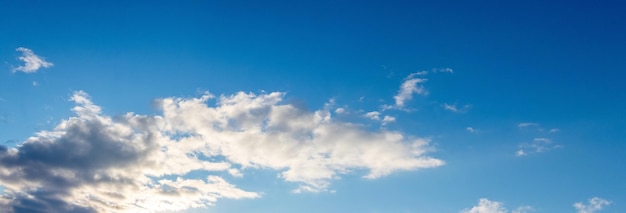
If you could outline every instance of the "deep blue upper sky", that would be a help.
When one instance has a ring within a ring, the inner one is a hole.
[[[625,182],[626,142],[626,3],[618,1],[219,1],[34,1],[0,0],[0,59],[4,68],[0,69],[0,141],[11,148],[39,131],[52,129],[62,120],[72,116],[70,97],[73,91],[84,89],[110,117],[132,112],[149,115],[160,114],[153,101],[165,97],[199,97],[203,91],[228,95],[240,91],[256,93],[278,91],[287,93],[284,102],[312,111],[323,108],[329,99],[357,114],[336,118],[343,121],[358,123],[373,131],[380,129],[397,131],[407,135],[431,138],[436,150],[431,155],[447,162],[445,166],[417,171],[403,171],[373,180],[360,179],[360,172],[349,174],[331,184],[336,193],[291,194],[294,185],[276,178],[276,171],[250,170],[243,179],[228,180],[247,190],[264,192],[263,197],[249,200],[220,200],[208,211],[225,212],[455,212],[474,206],[481,197],[501,202],[511,211],[521,205],[530,205],[538,212],[575,212],[574,204],[596,196],[613,202],[600,212],[626,212]],[[426,96],[415,95],[405,110],[383,110],[383,105],[393,104],[400,85],[410,74],[423,70],[431,72],[424,86],[430,93]],[[34,73],[11,72],[19,64],[17,47],[27,47],[55,65]],[[556,147],[518,158],[515,151],[525,145],[539,143],[548,138]],[[362,117],[372,110],[397,118],[396,122],[381,126]],[[463,110],[452,112],[443,108],[443,104],[452,104]],[[432,73],[442,68],[452,68],[454,73]],[[477,130],[476,134],[466,131],[467,126]]]

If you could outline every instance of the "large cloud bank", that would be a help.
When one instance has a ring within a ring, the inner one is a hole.
[[[425,155],[431,150],[428,139],[408,136],[388,130],[367,131],[361,124],[343,122],[331,118],[330,109],[326,108],[311,112],[281,102],[285,94],[279,92],[256,94],[242,92],[228,96],[215,97],[209,93],[197,98],[165,98],[157,101],[163,115],[141,115],[130,113],[115,118],[102,114],[100,106],[94,104],[86,93],[78,90],[70,99],[77,104],[73,109],[76,115],[65,120],[52,130],[37,133],[15,149],[0,146],[0,185],[4,187],[4,192],[0,197],[0,208],[15,212],[151,212],[211,206],[220,198],[240,199],[260,197],[260,193],[247,191],[227,182],[225,178],[242,177],[247,169],[270,169],[279,172],[279,178],[299,185],[293,192],[313,192],[326,191],[332,181],[354,170],[368,171],[364,178],[375,179],[397,171],[441,166],[445,162]],[[207,171],[203,178],[189,174],[193,171]]]

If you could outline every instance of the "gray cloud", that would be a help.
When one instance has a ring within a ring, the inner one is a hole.
[[[230,197],[234,198],[257,197],[256,193],[244,192],[218,178],[209,177],[207,182],[200,180],[189,181],[184,179],[170,180],[158,177],[170,174],[183,174],[190,171],[183,171],[179,173],[159,171],[160,162],[165,160],[161,155],[162,141],[159,132],[149,131],[151,123],[145,122],[138,128],[122,123],[113,121],[110,117],[100,115],[100,108],[92,104],[84,92],[76,92],[72,99],[79,104],[73,109],[79,116],[66,119],[52,131],[40,132],[16,148],[0,147],[0,184],[5,187],[0,208],[15,212],[109,212],[113,211],[136,212],[153,212],[155,207],[165,210],[175,210],[188,208],[194,206],[212,205],[218,197]],[[225,190],[205,191],[193,187],[212,187],[221,185]],[[166,190],[171,194],[190,193],[185,198],[165,195]],[[164,208],[157,205],[177,201],[177,205],[169,205]],[[127,117],[130,121],[134,117]]]

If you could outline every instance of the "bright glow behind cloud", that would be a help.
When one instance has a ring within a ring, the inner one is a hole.
[[[219,198],[251,198],[260,197],[257,193],[243,191],[228,183],[222,177],[210,176],[203,179],[185,179],[181,176],[193,170],[222,171],[229,169],[231,165],[226,162],[208,162],[200,160],[191,153],[185,153],[179,148],[182,144],[171,140],[162,130],[163,120],[159,116],[152,117],[129,114],[118,121],[101,114],[100,107],[93,104],[85,92],[75,92],[71,99],[78,105],[72,109],[77,115],[61,122],[54,130],[37,133],[16,149],[0,148],[0,183],[5,189],[1,209],[19,212],[147,212],[184,209],[212,205]],[[174,179],[164,178],[165,174],[178,177]]]
[[[164,118],[168,123],[168,130],[183,133],[195,133],[186,139],[195,141],[196,147],[190,147],[190,150],[196,150],[208,156],[218,155],[226,157],[229,161],[247,168],[269,168],[283,171],[280,176],[287,181],[303,183],[299,191],[323,191],[328,187],[329,181],[341,174],[354,169],[366,169],[370,171],[364,178],[377,178],[399,170],[410,170],[433,167],[443,165],[443,161],[423,155],[429,150],[428,146],[429,140],[424,138],[408,138],[400,133],[383,130],[376,132],[369,132],[362,129],[358,125],[331,120],[328,108],[308,113],[291,105],[280,104],[284,94],[277,92],[259,95],[241,92],[230,96],[221,96],[216,107],[210,107],[205,103],[206,98],[187,99],[175,98],[167,98],[160,101],[164,114]]]
[[[31,50],[27,48],[21,47],[20,47],[15,50],[22,53],[22,56],[18,57],[19,60],[24,62],[25,64],[23,65],[13,69],[13,73],[19,71],[27,73],[32,73],[36,72],[41,68],[47,68],[53,66],[53,63],[48,62],[44,60],[44,58],[37,55]]]
[[[280,103],[284,94],[276,92],[267,94],[240,93],[219,97],[216,106],[207,106],[206,101],[214,97],[208,93],[199,98],[165,98],[158,101],[164,116],[149,116],[130,113],[115,119],[102,114],[99,106],[94,104],[86,93],[78,91],[71,98],[77,105],[72,109],[77,115],[63,121],[52,131],[39,132],[17,148],[0,147],[0,184],[6,188],[0,200],[0,208],[17,211],[80,212],[147,212],[180,210],[213,205],[219,198],[259,198],[259,193],[245,191],[227,182],[223,177],[211,175],[201,178],[191,178],[184,175],[192,171],[216,171],[243,179],[245,169],[272,169],[280,172],[281,179],[302,184],[293,192],[326,191],[332,180],[353,170],[362,169],[370,171],[363,177],[373,179],[401,170],[412,170],[443,165],[443,161],[425,155],[429,149],[429,139],[408,137],[400,133],[384,130],[372,132],[362,129],[359,125],[332,120],[328,108],[312,112],[299,109],[291,105]]]

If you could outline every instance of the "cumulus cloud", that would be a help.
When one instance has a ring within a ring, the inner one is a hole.
[[[376,132],[365,131],[357,125],[332,120],[327,109],[308,112],[291,105],[280,104],[284,94],[277,92],[259,95],[241,92],[234,95],[219,97],[217,107],[207,106],[205,98],[195,99],[165,98],[160,101],[165,120],[169,121],[171,131],[186,132],[194,132],[194,135],[186,138],[202,145],[194,149],[206,155],[220,155],[244,168],[269,168],[282,171],[279,176],[287,181],[302,183],[301,189],[308,191],[325,191],[331,180],[353,169],[366,169],[370,171],[364,178],[377,178],[397,171],[442,166],[444,161],[423,155],[429,150],[429,139],[408,137],[396,132],[383,130]]]
[[[475,206],[471,208],[462,210],[461,213],[505,213],[508,211],[502,206],[504,205],[500,202],[495,201],[491,201],[485,198],[481,198],[479,201],[478,205]]]
[[[418,73],[413,73],[408,76],[401,85],[397,95],[394,96],[395,102],[395,106],[399,108],[403,108],[407,100],[411,100],[414,94],[423,95],[427,95],[428,91],[424,88],[422,84],[428,80],[424,78],[419,78],[418,76],[422,75],[422,72],[416,72]]]
[[[13,72],[22,71],[20,72],[31,73],[37,72],[40,68],[47,68],[53,66],[53,63],[47,62],[44,58],[37,55],[31,50],[27,48],[21,47],[15,49],[23,54],[17,58],[26,64],[17,67],[13,69]]]
[[[371,111],[373,112],[369,112],[364,115],[364,116],[373,120],[380,120],[380,112],[376,111]]]
[[[231,165],[226,162],[210,162],[202,161],[193,153],[180,148],[186,143],[173,141],[161,130],[164,123],[161,117],[152,117],[129,114],[117,120],[101,114],[100,107],[93,104],[85,92],[80,91],[73,94],[71,100],[77,104],[73,109],[77,116],[62,121],[54,130],[39,132],[16,148],[3,147],[0,151],[0,183],[4,188],[2,209],[15,212],[153,212],[157,210],[179,210],[212,205],[219,198],[252,198],[259,197],[258,193],[244,191],[228,183],[220,177],[210,175],[201,179],[184,179],[183,175],[193,170],[220,171],[229,169]],[[164,178],[169,175],[177,178]]]
[[[360,125],[332,120],[328,109],[307,111],[288,104],[281,104],[284,93],[255,94],[242,92],[217,98],[208,93],[199,98],[164,98],[157,101],[163,115],[141,115],[130,113],[113,118],[102,114],[100,106],[94,104],[86,93],[78,90],[70,99],[77,104],[72,110],[77,114],[63,121],[52,130],[39,132],[16,148],[0,147],[0,185],[5,188],[0,198],[0,208],[15,212],[142,212],[171,211],[210,206],[222,198],[239,199],[260,197],[260,193],[244,191],[216,174],[227,173],[229,177],[243,178],[245,169],[271,169],[279,172],[279,179],[300,184],[293,192],[326,192],[332,181],[341,175],[356,170],[368,171],[363,178],[375,179],[397,171],[443,166],[443,161],[426,155],[431,149],[429,139],[407,136],[398,132],[382,130],[372,132],[364,129]],[[203,177],[188,176],[191,171],[204,171],[210,174]],[[218,99],[213,107],[207,104],[208,99]]]
[[[494,201],[484,198],[480,198],[482,199],[479,199],[479,203],[471,208],[465,209],[460,212],[462,213],[508,213],[509,211],[505,208],[503,203],[502,202]],[[511,211],[511,213],[526,213],[534,211],[534,209],[530,206],[521,206]]]
[[[388,116],[386,115],[381,118],[381,113],[377,111],[373,111],[365,114],[364,117],[368,118],[373,120],[380,121],[382,125],[387,125],[385,124],[391,123],[396,121],[396,118],[392,116]]]
[[[603,209],[607,206],[609,206],[612,202],[608,200],[602,198],[596,197],[594,197],[588,200],[588,204],[586,205],[581,202],[574,203],[573,205],[576,209],[578,213],[592,213],[597,212]]]

